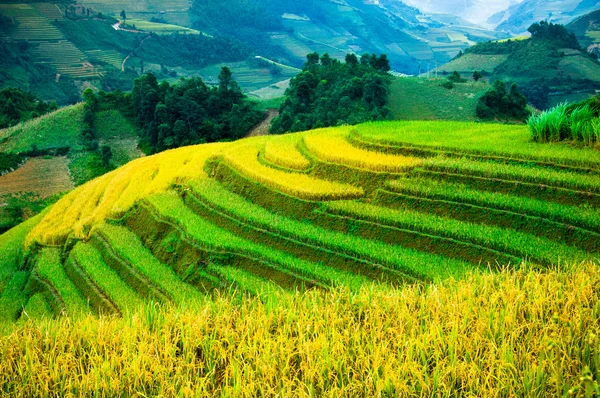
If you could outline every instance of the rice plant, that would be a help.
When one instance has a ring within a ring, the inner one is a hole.
[[[600,315],[600,275],[595,264],[585,264],[566,271],[535,271],[525,266],[520,270],[497,273],[473,273],[465,278],[426,286],[406,286],[397,289],[366,286],[355,293],[341,287],[332,291],[313,291],[300,295],[280,295],[276,301],[260,296],[241,300],[236,295],[220,294],[195,306],[143,306],[126,317],[82,317],[34,320],[4,327],[0,344],[0,391],[7,396],[153,396],[170,397],[221,396],[253,397],[260,396],[338,397],[345,396],[383,397],[388,396],[596,396],[599,388]]]
[[[537,142],[558,142],[566,139],[569,135],[569,116],[567,112],[568,106],[565,102],[549,110],[545,111],[538,115],[531,115],[527,122],[531,132],[533,140]]]
[[[574,109],[569,117],[569,129],[571,134],[571,138],[576,141],[582,142],[587,145],[593,144],[595,140],[595,135],[593,129],[593,120],[595,116],[595,111],[588,105]]]

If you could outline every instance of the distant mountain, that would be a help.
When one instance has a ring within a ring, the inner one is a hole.
[[[279,59],[283,62],[297,66],[302,63],[306,53],[313,51],[321,53],[328,52],[331,56],[339,58],[350,52],[361,54],[365,52],[387,53],[393,68],[400,72],[417,75],[420,61],[446,63],[460,51],[477,42],[499,38],[499,34],[468,23],[427,17],[415,8],[396,0],[367,1],[363,0],[309,0],[300,2],[291,0],[270,0],[251,2],[244,0],[230,0],[225,8],[219,0],[195,0],[191,12],[194,28],[207,32],[231,36],[252,46],[263,55]]]
[[[578,18],[567,26],[569,30],[575,33],[580,43],[586,48],[588,52],[593,53],[600,56],[600,10],[598,10]]]
[[[524,0],[522,3],[513,5],[507,9],[499,12],[490,17],[487,22],[490,25],[496,26],[496,30],[507,32],[518,35],[524,33],[531,24],[543,20],[547,20],[555,23],[566,24],[578,17],[600,8],[600,1],[596,0]]]
[[[505,10],[511,6],[519,3],[524,0],[433,0],[405,0],[406,3],[415,7],[425,13],[444,14],[449,14],[461,17],[471,22],[483,25],[494,14]]]
[[[557,25],[540,24],[550,33],[537,33],[532,37],[521,40],[481,43],[466,50],[463,55],[436,70],[437,74],[445,74],[457,71],[466,76],[472,75],[475,70],[484,72],[490,81],[501,80],[518,83],[528,97],[529,101],[539,108],[545,108],[566,101],[574,101],[586,98],[600,88],[600,63],[586,52],[564,27]]]

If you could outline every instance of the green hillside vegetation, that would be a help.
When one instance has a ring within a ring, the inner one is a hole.
[[[440,69],[441,72],[455,71],[470,75],[476,70],[481,71],[491,81],[499,80],[516,82],[532,104],[541,109],[546,109],[553,103],[559,102],[575,92],[584,95],[595,92],[600,86],[600,64],[581,47],[575,36],[562,26],[542,21],[531,26],[529,30],[532,35],[531,39],[481,43],[467,49],[454,60]],[[487,65],[488,69],[482,68]]]
[[[195,27],[202,31],[229,35],[247,43],[262,55],[300,68],[306,55],[313,52],[328,53],[335,59],[343,60],[347,53],[388,53],[392,68],[407,73],[417,74],[419,60],[435,60],[446,63],[456,54],[476,41],[500,38],[501,33],[463,26],[452,22],[445,23],[425,17],[416,9],[399,2],[366,3],[361,1],[349,0],[341,4],[326,2],[311,1],[300,4],[292,1],[267,1],[260,4],[237,0],[229,2],[226,8],[221,7],[221,2],[212,1],[194,1],[191,10]]]
[[[0,129],[10,127],[18,123],[33,119],[49,112],[56,110],[56,104],[43,102],[30,93],[27,93],[21,90],[12,88],[14,89],[4,89],[0,90]]]
[[[568,30],[574,33],[583,47],[596,56],[600,56],[600,10],[597,10],[578,18],[566,26]]]
[[[412,77],[393,79],[389,89],[390,93],[388,103],[391,113],[391,118],[397,120],[472,120],[477,119],[476,110],[479,99],[490,87],[486,80],[476,82],[472,80],[461,84],[456,84],[450,90],[442,86],[446,79],[442,78],[433,78],[429,79]]]
[[[555,141],[572,141],[586,145],[595,146],[600,140],[600,97],[596,97],[581,103],[576,103],[571,105],[563,104],[542,113],[538,115],[534,115],[529,118],[528,123],[534,141],[542,142]]]

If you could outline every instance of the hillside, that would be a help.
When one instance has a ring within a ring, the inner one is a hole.
[[[566,26],[570,31],[575,33],[579,41],[588,52],[593,53],[600,56],[600,9],[578,18]]]
[[[153,72],[162,79],[176,81],[181,77],[202,75],[206,81],[217,83],[218,67],[216,75],[210,66],[226,64],[230,65],[243,88],[248,92],[271,86],[294,75],[295,71],[284,66],[276,68],[267,62],[258,62],[248,46],[236,40],[205,35],[184,26],[150,22],[146,20],[132,18],[119,25],[118,14],[102,14],[105,3],[86,3],[84,8],[79,6],[49,3],[30,4],[0,4],[0,45],[5,56],[0,62],[0,87],[16,87],[33,92],[45,100],[54,100],[63,105],[78,102],[84,89],[90,87],[109,91],[117,89],[130,90],[133,79],[144,72]],[[177,7],[162,16],[179,15],[171,21],[184,22]],[[164,2],[164,6],[176,6]],[[146,18],[148,13],[141,11]]]
[[[504,11],[512,5],[524,0],[441,0],[405,0],[406,3],[417,8],[423,12],[430,14],[449,14],[457,16],[474,23],[484,26],[486,21],[494,14]]]
[[[537,107],[543,109],[566,100],[572,101],[586,98],[600,88],[600,63],[588,54],[568,33],[561,25],[542,25],[542,29],[556,29],[561,32],[556,38],[550,35],[546,37],[539,36],[506,41],[482,43],[467,49],[464,54],[437,69],[439,73],[446,74],[455,71],[467,76],[472,75],[474,70],[481,71],[490,81],[501,80],[517,82],[530,102]]]
[[[467,83],[454,85],[454,89],[447,89],[441,85],[447,80],[441,77],[428,79],[408,77],[395,79],[390,86],[390,93],[388,106],[391,111],[391,117],[396,120],[441,120],[472,121],[476,119],[476,109],[479,98],[491,87],[486,81],[477,82],[471,81]]]
[[[5,321],[22,317],[21,307],[35,313],[123,313],[148,299],[179,303],[214,289],[227,289],[231,285],[250,293],[343,286],[355,291],[370,281],[391,285],[461,278],[473,271],[530,261],[543,267],[594,259],[599,251],[600,159],[597,150],[572,147],[567,144],[532,144],[527,127],[450,122],[390,122],[312,131],[291,135],[250,138],[232,143],[209,144],[178,149],[134,161],[69,193],[42,215],[1,238],[0,252],[21,248],[23,257],[2,256],[0,315]],[[19,267],[23,260],[30,266]]]
[[[531,24],[543,20],[560,24],[567,24],[579,17],[600,8],[600,3],[596,0],[524,0],[490,17],[487,22],[490,25],[496,26],[496,30],[506,32],[517,35],[523,34]]]

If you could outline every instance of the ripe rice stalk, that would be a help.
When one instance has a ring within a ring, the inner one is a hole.
[[[385,154],[359,148],[354,146],[348,142],[346,138],[350,131],[350,127],[336,128],[335,133],[329,129],[325,129],[312,131],[303,135],[303,140],[306,147],[309,151],[320,159],[325,161],[378,172],[402,173],[421,164],[421,160],[419,158]]]
[[[265,166],[258,161],[259,152],[264,140],[256,140],[249,141],[243,141],[223,152],[223,160],[230,166],[246,176],[271,188],[287,194],[308,200],[334,200],[358,198],[364,195],[364,189],[347,184],[343,184],[315,178],[304,174],[290,173]]]
[[[311,167],[310,161],[304,157],[301,152],[296,148],[302,137],[298,134],[287,134],[285,135],[277,136],[273,137],[265,144],[264,155],[266,159],[276,165],[294,170],[305,171]]]

